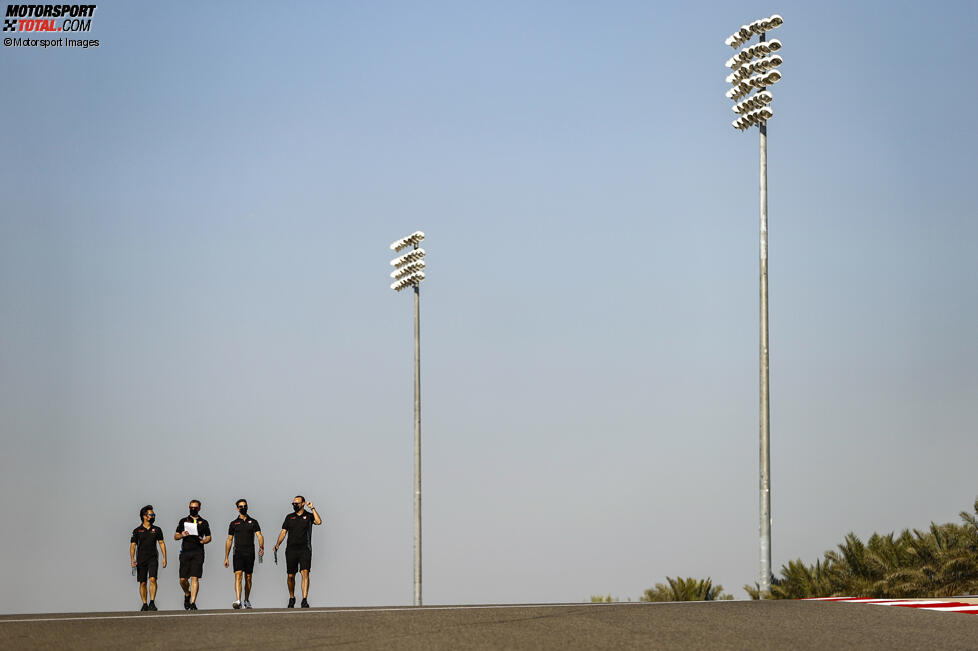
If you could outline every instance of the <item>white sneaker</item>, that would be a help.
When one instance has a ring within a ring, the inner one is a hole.
[[[241,602],[237,600],[232,603],[232,608],[235,609],[240,609],[241,607]]]
[[[249,600],[245,600],[244,603],[244,608],[248,609],[252,609],[252,605],[250,601]]]

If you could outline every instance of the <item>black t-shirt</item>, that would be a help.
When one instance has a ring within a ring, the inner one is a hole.
[[[235,553],[254,553],[255,549],[254,543],[255,533],[261,531],[258,521],[250,517],[243,519],[239,517],[234,519],[229,525],[228,531],[228,535],[234,537],[234,547]]]
[[[193,523],[195,520],[197,524],[198,536],[189,536],[182,539],[182,551],[186,552],[191,551],[199,551],[203,552],[204,547],[201,541],[202,539],[211,535],[209,524],[205,519],[199,516],[195,518],[192,516],[187,516],[180,520],[176,529],[176,533],[184,532],[186,523]]]
[[[310,513],[304,510],[297,514],[295,513],[287,515],[283,523],[282,528],[288,532],[287,547],[287,551],[297,551],[311,549],[311,538],[314,516]]]
[[[131,543],[136,543],[137,547],[136,554],[136,558],[138,562],[153,560],[158,557],[156,541],[162,541],[163,537],[162,530],[153,524],[149,529],[141,525],[132,531]]]

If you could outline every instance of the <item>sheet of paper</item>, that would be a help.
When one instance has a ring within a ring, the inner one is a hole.
[[[184,530],[191,536],[199,536],[198,531],[197,524],[192,522],[184,522]]]

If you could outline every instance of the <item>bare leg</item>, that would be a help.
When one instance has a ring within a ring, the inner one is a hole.
[[[141,599],[144,604],[146,603],[147,591],[147,586],[146,582],[139,582],[139,591]]]
[[[295,574],[287,574],[287,585],[290,597],[290,598],[294,598],[295,584]]]
[[[180,578],[179,583],[183,591],[185,596],[189,596],[190,594],[189,582],[188,579]]]
[[[245,574],[245,600],[250,602],[250,594],[252,586],[252,574]]]
[[[191,603],[195,603],[198,594],[199,586],[198,577],[190,577],[190,591]]]
[[[157,592],[157,581],[156,577],[148,577],[149,591],[149,596],[151,601],[155,601],[155,597]]]
[[[241,600],[241,587],[242,571],[236,571],[234,580],[235,588],[236,600],[239,601]]]
[[[309,588],[309,570],[301,570],[302,578],[302,589],[303,599],[307,599]]]

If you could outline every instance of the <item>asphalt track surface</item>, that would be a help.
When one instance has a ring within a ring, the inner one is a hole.
[[[918,609],[801,601],[729,601],[719,602],[410,607],[181,612],[14,615],[0,617],[0,649],[67,648],[71,649],[244,648],[281,649],[341,648],[346,649],[884,649],[975,649],[978,645],[978,615],[926,611]]]

